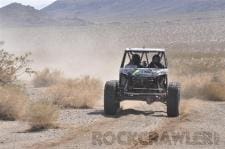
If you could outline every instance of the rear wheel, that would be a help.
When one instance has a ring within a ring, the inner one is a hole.
[[[170,83],[168,88],[168,92],[167,107],[167,116],[170,117],[175,117],[179,116],[179,111],[180,95],[180,84],[178,83],[172,82],[174,83]]]
[[[108,81],[107,83],[106,81],[104,92],[104,113],[107,115],[114,115],[118,112],[117,111],[120,107],[120,103],[117,97],[117,93],[118,81]]]

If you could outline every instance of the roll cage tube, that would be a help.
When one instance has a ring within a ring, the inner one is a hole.
[[[125,67],[124,66],[125,61],[126,57],[126,53],[127,55],[126,51],[123,56],[122,63],[121,64],[121,68]]]
[[[133,59],[132,58],[132,55],[135,53],[141,53],[141,62],[143,58],[145,55],[148,64],[149,64],[149,60],[148,53],[156,53],[154,52],[150,52],[146,51],[142,52],[138,52],[126,51],[123,56],[122,63],[121,64],[121,68],[123,68],[125,64],[125,61],[128,54],[129,60]],[[165,52],[158,52],[158,56],[159,54],[161,61],[163,57],[164,58],[165,68],[167,68],[168,64],[167,63],[167,59],[165,55]]]

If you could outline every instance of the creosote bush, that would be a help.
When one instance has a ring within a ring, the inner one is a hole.
[[[30,53],[28,53],[22,56],[16,56],[13,54],[11,54],[4,50],[0,50],[0,119],[9,120],[15,120],[20,119],[24,116],[26,109],[28,98],[25,93],[22,86],[16,84],[16,82],[21,75],[26,74],[32,74],[33,72],[29,65],[31,61],[29,58]]]
[[[51,128],[55,128],[56,126],[56,122],[59,116],[59,109],[57,105],[55,105],[48,101],[44,100],[41,101],[33,103],[30,104],[27,112],[26,117],[27,121],[29,122],[31,126],[31,130],[35,131],[36,130],[46,129]]]
[[[192,52],[194,51],[180,52],[178,51],[175,55],[173,52],[169,59],[170,65],[170,73],[171,71],[170,77],[175,81],[180,81],[182,85],[182,97],[186,99],[197,98],[214,101],[225,101],[225,80],[224,78],[225,72],[223,69],[225,66],[225,60],[224,58],[225,52],[219,51],[221,52],[216,52],[212,51],[208,52]]]
[[[95,106],[99,99],[101,99],[102,91],[102,82],[96,78],[92,78],[88,76],[87,76],[76,79],[69,79],[52,86],[48,89],[46,93],[47,95],[54,103],[63,107],[72,108],[91,108]]]
[[[30,67],[29,65],[31,61],[29,58],[30,54],[31,53],[28,53],[22,56],[16,56],[7,52],[4,50],[0,50],[0,85],[2,85],[11,84],[15,82],[18,78],[19,77],[25,73],[30,74],[34,73]]]
[[[0,119],[7,120],[13,120],[22,119],[26,111],[27,106],[28,98],[25,94],[23,90],[18,86],[0,86]]]
[[[39,72],[35,73],[35,77],[33,78],[32,82],[35,88],[36,87],[48,87],[57,83],[61,81],[62,81],[63,77],[62,72],[61,72],[57,70],[51,71],[51,70],[47,68]]]

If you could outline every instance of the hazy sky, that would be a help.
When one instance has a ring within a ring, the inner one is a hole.
[[[21,3],[25,5],[30,5],[38,9],[42,8],[55,1],[56,0],[0,0],[0,7],[2,7],[11,3],[16,2]]]

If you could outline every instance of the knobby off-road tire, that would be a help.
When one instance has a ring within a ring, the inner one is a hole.
[[[105,85],[104,94],[104,113],[107,115],[116,115],[117,111],[120,107],[120,103],[117,98],[117,88],[119,83],[117,82],[119,81],[107,81]]]
[[[173,82],[169,84],[168,88],[168,92],[167,107],[167,116],[170,117],[175,117],[179,116],[179,112],[180,96],[180,84],[175,82]]]

